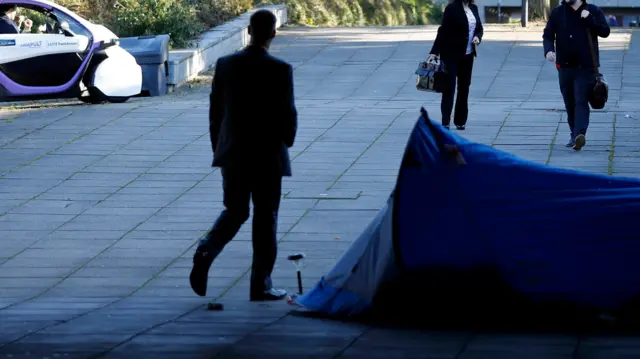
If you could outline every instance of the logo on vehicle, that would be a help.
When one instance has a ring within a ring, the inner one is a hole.
[[[51,41],[53,42],[49,41],[51,42],[47,42],[47,46],[49,47],[68,46],[73,46],[78,45],[78,42],[76,41],[63,42]]]
[[[16,45],[16,40],[14,39],[0,39],[0,45],[1,47],[14,46]]]
[[[24,43],[20,45],[20,47],[33,48],[38,48],[42,46],[42,41],[33,41],[25,43]]]

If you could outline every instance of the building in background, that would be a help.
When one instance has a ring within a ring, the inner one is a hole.
[[[522,0],[474,0],[478,7],[481,20],[485,23],[501,23],[520,22]],[[633,26],[637,27],[640,22],[640,0],[587,0],[591,3],[601,7],[607,16],[613,15],[616,19],[617,25],[625,27]],[[552,6],[556,6],[559,2],[552,0]]]

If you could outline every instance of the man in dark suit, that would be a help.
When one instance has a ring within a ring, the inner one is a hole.
[[[277,255],[277,219],[281,196],[282,176],[292,176],[288,148],[293,146],[297,130],[297,112],[294,101],[292,66],[270,55],[267,51],[276,32],[276,17],[268,10],[259,10],[252,15],[248,31],[251,37],[250,45],[242,51],[221,58],[217,61],[210,99],[210,136],[214,157],[213,166],[221,168],[224,194],[223,200],[225,207],[209,233],[200,243],[194,256],[190,281],[193,291],[201,296],[206,295],[208,272],[213,261],[249,217],[250,199],[254,204],[252,233],[253,257],[250,291],[250,301],[281,300],[287,293],[283,290],[274,289],[270,278]]]

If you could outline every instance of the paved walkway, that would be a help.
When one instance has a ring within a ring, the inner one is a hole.
[[[286,316],[291,307],[284,303],[262,304],[248,303],[248,272],[251,256],[249,224],[213,266],[209,294],[227,306],[223,312],[205,311],[205,301],[191,293],[187,279],[194,242],[205,233],[221,208],[220,174],[209,167],[211,159],[207,122],[207,87],[160,98],[143,99],[120,105],[72,106],[25,110],[0,110],[0,358],[131,358],[135,357],[204,358],[624,358],[640,357],[640,340],[574,336],[409,332]],[[406,139],[423,105],[439,120],[439,96],[415,91],[414,69],[429,49],[436,28],[361,29],[283,29],[273,51],[294,64],[301,128],[294,150],[294,176],[286,181],[280,221],[280,255],[274,275],[276,283],[293,291],[296,285],[294,267],[283,259],[290,253],[303,250],[309,257],[304,272],[305,288],[309,288],[325,273],[373,217],[392,189]],[[610,102],[605,110],[594,113],[586,149],[578,154],[562,146],[568,137],[554,66],[544,62],[539,31],[488,30],[479,51],[471,93],[471,117],[466,136],[539,162],[614,175],[640,176],[640,80],[640,44],[627,33],[616,32],[602,44],[603,70],[611,86]]]

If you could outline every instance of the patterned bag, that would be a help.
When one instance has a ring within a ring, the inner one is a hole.
[[[421,91],[441,93],[446,91],[450,85],[449,76],[444,63],[439,59],[434,59],[420,63],[414,74],[418,75],[416,86],[417,90]]]

